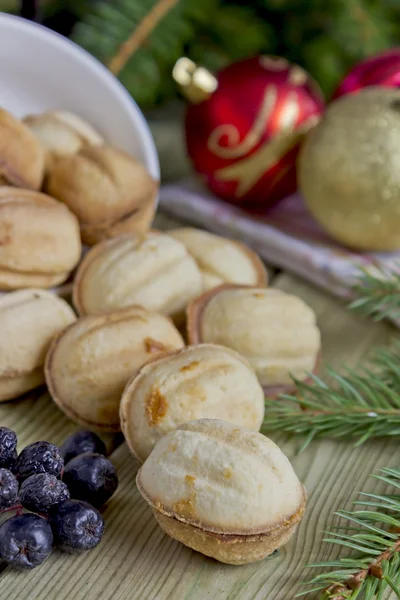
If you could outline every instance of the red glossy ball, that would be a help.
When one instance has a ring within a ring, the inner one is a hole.
[[[218,87],[210,98],[200,103],[188,106],[186,117],[186,139],[188,152],[195,169],[203,178],[206,184],[217,196],[248,209],[263,210],[296,190],[296,174],[295,163],[300,141],[311,126],[315,124],[324,109],[323,97],[317,85],[301,67],[291,64],[283,58],[261,56],[232,64],[217,75]]]
[[[356,65],[343,80],[337,89],[333,97],[336,98],[349,93],[354,93],[368,86],[400,87],[400,47],[367,59]]]

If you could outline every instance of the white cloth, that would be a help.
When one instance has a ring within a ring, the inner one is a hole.
[[[252,215],[218,199],[203,188],[198,181],[188,180],[177,184],[171,184],[163,186],[160,193],[160,206],[173,215],[184,219],[218,234],[241,240],[257,251],[267,263],[283,268],[312,282],[338,296],[349,298],[351,294],[351,289],[360,273],[360,267],[378,267],[398,270],[400,262],[400,252],[392,253],[358,253],[345,248],[331,240],[321,229],[312,218],[298,194],[289,197],[280,202],[264,216]]]

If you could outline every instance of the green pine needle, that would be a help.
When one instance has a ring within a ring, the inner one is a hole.
[[[154,20],[154,25],[149,26],[149,30],[146,36],[118,74],[119,78],[136,100],[142,105],[149,106],[157,104],[164,96],[168,96],[172,90],[177,90],[171,76],[173,64],[180,57],[186,55],[186,46],[194,37],[198,27],[211,20],[218,7],[218,0],[203,0],[197,3],[190,0],[180,0],[172,4],[160,20]],[[157,0],[97,0],[73,29],[72,39],[107,65],[144,20],[163,2]]]
[[[266,414],[262,428],[263,432],[279,431],[305,436],[299,451],[304,450],[313,439],[320,437],[343,438],[355,438],[355,445],[360,445],[371,438],[396,436],[400,436],[400,340],[391,348],[384,348],[376,352],[369,368],[364,367],[358,370],[347,370],[343,375],[332,369],[327,369],[327,382],[314,375],[310,376],[311,382],[307,383],[294,379],[296,390],[295,395],[282,395],[279,402],[266,400]],[[353,310],[373,317],[378,320],[387,317],[394,319],[400,318],[400,269],[385,270],[374,266],[374,270],[363,270],[354,289],[357,297],[350,306]]]
[[[309,568],[321,568],[325,570],[305,584],[306,590],[299,593],[296,597],[304,596],[313,592],[319,592],[318,599],[323,600],[383,600],[385,592],[391,589],[400,600],[400,469],[384,468],[377,477],[399,492],[395,495],[380,495],[361,493],[359,498],[355,503],[358,509],[351,511],[339,511],[335,513],[346,524],[331,529],[325,542],[338,546],[345,550],[350,548],[353,552],[346,556],[329,561],[310,564]],[[373,504],[376,508],[372,511],[367,509],[371,504],[365,497],[379,500]]]
[[[300,451],[304,450],[313,439],[322,437],[339,438],[354,438],[357,446],[372,438],[381,437],[400,436],[400,342],[397,342],[392,349],[384,348],[376,352],[371,362],[371,368],[362,368],[356,371],[349,370],[343,375],[332,369],[327,370],[327,382],[314,375],[310,376],[311,382],[307,383],[294,379],[296,395],[282,395],[279,402],[267,399],[265,403],[266,408],[264,422],[262,428],[262,432],[280,431],[305,436]]]
[[[376,267],[372,270],[363,269],[354,288],[354,292],[357,298],[350,304],[350,308],[366,316],[370,316],[377,320],[389,317],[392,319],[400,318],[400,264],[396,269],[385,270],[385,269]]]
[[[143,107],[150,108],[174,96],[178,89],[172,77],[172,70],[177,58],[188,56],[207,68],[217,70],[233,61],[255,55],[261,52],[272,52],[276,49],[274,32],[266,19],[260,19],[255,7],[226,4],[218,0],[178,0],[170,5],[162,17],[155,19],[154,15],[159,13],[158,9],[165,3],[161,0],[96,0],[84,13],[72,32],[72,39],[108,66],[120,49],[148,18],[150,23],[144,38],[128,57],[122,69],[117,71],[117,75],[138,103]]]

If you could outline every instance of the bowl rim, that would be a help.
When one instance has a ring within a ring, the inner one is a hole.
[[[32,35],[37,38],[45,39],[50,44],[70,54],[83,63],[88,70],[96,73],[106,84],[114,89],[118,100],[124,107],[132,120],[137,126],[143,145],[147,162],[146,166],[153,177],[159,181],[160,177],[160,167],[156,147],[148,124],[141,110],[133,98],[122,84],[109,70],[109,69],[90,53],[68,38],[42,25],[18,16],[0,12],[0,28],[3,22],[6,27],[11,27],[17,32]]]

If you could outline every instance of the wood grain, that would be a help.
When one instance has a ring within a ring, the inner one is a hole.
[[[135,477],[138,465],[123,443],[110,455],[120,476],[120,486],[104,512],[106,533],[100,546],[88,554],[72,556],[55,552],[45,564],[31,572],[19,573],[4,567],[0,577],[0,598],[6,600],[252,600],[290,600],[300,588],[300,582],[312,576],[304,568],[305,563],[335,555],[336,550],[321,542],[324,530],[331,525],[335,509],[348,507],[359,489],[376,489],[381,486],[368,475],[383,466],[396,464],[397,441],[374,440],[356,450],[347,442],[329,441],[314,442],[302,455],[296,456],[297,441],[280,436],[272,436],[292,461],[297,474],[307,487],[309,498],[308,509],[296,535],[278,554],[259,563],[241,567],[223,565],[194,552],[166,536],[157,525],[150,510],[136,490]],[[290,276],[282,275],[273,281],[274,286],[303,298],[316,312],[323,339],[323,361],[334,365],[358,363],[373,346],[387,343],[393,331],[389,326],[370,322],[353,315],[338,301]],[[45,394],[38,396],[32,395],[22,401],[0,404],[0,423],[16,429],[22,445],[40,439],[47,439],[58,443],[75,428]],[[396,598],[392,593],[387,598]]]

